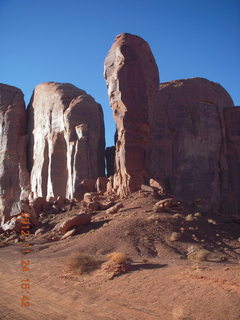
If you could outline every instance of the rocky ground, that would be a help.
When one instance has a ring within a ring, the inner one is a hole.
[[[107,201],[100,197],[102,206],[90,209],[83,200],[70,210],[52,214],[40,214],[39,225],[31,229],[31,234],[23,241],[18,233],[11,231],[1,235],[0,275],[1,279],[0,294],[0,305],[1,319],[17,320],[55,320],[104,320],[108,319],[123,320],[155,319],[170,320],[240,320],[240,245],[239,218],[220,215],[211,216],[200,210],[189,208],[173,199],[154,205],[164,199],[160,194],[142,189],[121,201],[113,197]],[[83,275],[66,271],[65,264],[68,257],[73,252],[86,253],[104,264],[108,253],[115,252],[123,252],[129,259],[126,271],[114,273],[100,266],[95,271]],[[63,232],[59,226],[62,222],[81,213],[91,212],[91,222]],[[30,307],[21,307],[21,299],[24,295],[29,298]],[[28,243],[30,252],[23,256],[20,252],[24,243]],[[29,263],[24,272],[21,265],[22,260]],[[21,286],[29,278],[30,288]],[[114,209],[116,203],[121,205]]]

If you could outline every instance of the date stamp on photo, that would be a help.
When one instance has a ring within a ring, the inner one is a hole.
[[[22,291],[22,295],[20,299],[20,303],[22,307],[29,307],[31,303],[30,300],[29,293],[31,286],[31,282],[29,278],[30,271],[31,267],[30,268],[31,263],[29,259],[26,259],[26,255],[31,251],[29,242],[27,241],[30,234],[30,214],[28,213],[21,213],[20,221],[21,223],[21,247],[20,251],[22,255],[20,262],[20,266],[23,277],[22,281],[21,279],[20,287]]]

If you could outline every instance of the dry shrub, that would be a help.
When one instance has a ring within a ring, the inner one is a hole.
[[[177,213],[173,215],[173,218],[177,218],[176,219],[184,217],[180,214],[178,213]]]
[[[202,214],[199,212],[197,212],[193,215],[196,217],[202,217]]]
[[[108,260],[117,264],[126,264],[128,262],[128,258],[124,253],[118,252],[113,252],[107,255],[106,256]]]
[[[208,223],[211,224],[217,225],[215,224],[217,224],[215,220],[211,219],[208,219]]]
[[[146,220],[158,220],[159,216],[158,214],[154,213],[152,214],[146,218],[148,219]]]
[[[192,234],[192,239],[196,241],[200,241],[199,240],[195,234]]]
[[[128,258],[124,253],[118,252],[113,252],[105,256],[109,260],[102,264],[102,270],[106,272],[110,275],[109,279],[113,279],[113,278],[129,271],[131,259]]]
[[[198,261],[204,261],[208,260],[209,256],[210,256],[211,252],[205,249],[200,249],[198,250],[193,252],[188,255],[188,259]]]
[[[72,252],[67,258],[65,262],[65,270],[69,272],[84,274],[84,273],[88,273],[98,268],[99,264],[99,262],[93,257],[86,254],[76,252]]]
[[[194,221],[195,220],[192,214],[188,214],[185,218],[186,221]]]
[[[173,241],[171,242],[176,241],[177,241],[181,238],[181,234],[176,232],[173,232],[170,237],[170,241]]]

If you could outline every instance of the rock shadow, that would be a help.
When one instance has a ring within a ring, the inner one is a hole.
[[[92,221],[89,225],[81,226],[78,228],[77,229],[77,230],[76,234],[80,234],[89,232],[91,230],[96,230],[100,228],[106,223],[107,223],[111,221],[110,219],[106,219],[104,220],[93,222]]]
[[[130,271],[146,270],[150,270],[163,268],[168,267],[168,264],[149,263],[136,263],[138,264],[134,264],[130,265],[130,270],[128,271],[132,272]]]

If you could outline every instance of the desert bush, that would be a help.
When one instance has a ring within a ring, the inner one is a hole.
[[[126,264],[128,262],[128,258],[124,253],[118,252],[113,252],[107,255],[106,256],[108,260],[117,264]]]
[[[215,220],[211,219],[208,219],[208,223],[211,224],[217,225],[215,224],[217,224]]]
[[[182,218],[183,216],[181,214],[177,213],[175,214],[171,217],[178,219],[178,218]]]
[[[84,274],[84,273],[88,273],[98,268],[99,264],[99,262],[93,257],[86,254],[81,253],[77,252],[72,252],[67,258],[65,262],[65,270],[69,272]]]
[[[195,220],[192,214],[188,214],[185,218],[186,221],[194,221]]]
[[[202,214],[200,212],[196,212],[194,215],[196,217],[200,217],[198,218],[202,217]]]
[[[159,216],[158,214],[154,213],[147,217],[148,220],[158,220]]]
[[[198,250],[193,252],[188,255],[188,259],[190,260],[201,261],[208,260],[209,256],[210,256],[211,252],[205,249],[200,249]]]
[[[173,241],[171,242],[176,241],[177,241],[181,238],[181,234],[176,232],[173,232],[170,237],[170,241]]]

